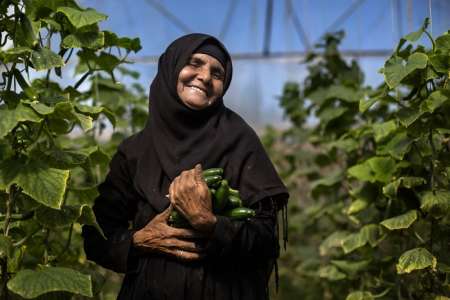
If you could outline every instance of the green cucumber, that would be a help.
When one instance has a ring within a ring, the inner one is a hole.
[[[229,190],[229,194],[236,197],[240,198],[240,196],[239,191],[230,187]]]
[[[230,193],[229,197],[228,198],[228,207],[233,208],[241,207],[243,206],[242,201],[240,198],[235,196]]]
[[[182,228],[188,228],[190,227],[190,223],[185,219],[183,215],[176,210],[173,210],[170,214],[168,220],[168,224],[173,227]]]
[[[222,177],[219,175],[214,175],[212,176],[204,177],[204,179],[208,186],[210,187],[214,186],[222,180]]]
[[[229,217],[233,219],[244,219],[252,217],[256,216],[255,215],[255,211],[252,209],[244,207],[238,207],[233,209],[232,209],[225,212],[223,215]]]
[[[223,179],[220,183],[220,185],[217,189],[215,193],[215,199],[213,203],[213,210],[215,213],[219,213],[227,206],[229,193],[229,187],[227,179]]]
[[[223,174],[223,169],[221,168],[211,168],[203,171],[203,177],[208,177],[218,175],[222,176]]]

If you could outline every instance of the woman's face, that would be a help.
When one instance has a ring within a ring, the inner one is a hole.
[[[190,58],[185,66],[181,70],[178,77],[177,86],[177,93],[183,103],[192,109],[199,110],[203,109],[214,103],[218,98],[222,96],[223,92],[225,73],[224,69],[219,61],[210,55],[199,53],[194,53]]]

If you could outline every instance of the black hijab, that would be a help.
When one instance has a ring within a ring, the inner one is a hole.
[[[197,163],[201,163],[203,169],[218,167],[224,168],[224,177],[229,180],[231,187],[239,189],[244,205],[249,206],[266,197],[273,197],[281,208],[287,203],[288,191],[280,179],[254,131],[240,116],[224,106],[222,96],[210,106],[202,110],[194,110],[186,106],[178,96],[176,87],[179,72],[185,65],[190,57],[198,48],[206,43],[213,44],[222,50],[226,59],[224,65],[225,74],[224,85],[224,94],[229,87],[232,76],[232,64],[229,54],[223,45],[214,37],[203,34],[190,34],[179,38],[171,43],[159,59],[157,74],[150,86],[149,118],[136,145],[139,149],[134,179],[135,189],[143,195],[157,211],[162,211],[170,204],[166,196],[171,181],[183,171],[194,167]]]

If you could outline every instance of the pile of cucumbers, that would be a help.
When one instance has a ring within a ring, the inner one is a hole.
[[[243,206],[238,190],[231,188],[227,180],[223,178],[223,168],[212,168],[203,171],[203,177],[208,186],[212,201],[214,214],[230,217],[230,218],[240,220],[255,216],[255,210]],[[174,209],[169,216],[168,220],[168,224],[174,227],[183,228],[189,228],[190,224],[178,211]]]

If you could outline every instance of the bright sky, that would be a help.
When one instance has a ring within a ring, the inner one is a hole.
[[[338,30],[343,29],[347,32],[341,49],[356,50],[385,50],[393,49],[400,36],[420,27],[425,17],[430,16],[430,6],[432,21],[432,34],[437,36],[450,28],[450,1],[444,0],[292,0],[293,10],[288,10],[288,0],[274,0],[271,43],[270,50],[274,52],[302,51],[306,49],[298,35],[291,17],[293,11],[300,22],[310,44],[314,44],[326,30]],[[141,57],[161,54],[171,41],[184,34],[191,32],[201,32],[211,34],[217,37],[227,28],[221,39],[231,53],[259,53],[263,50],[264,28],[267,0],[225,0],[221,1],[191,0],[122,0],[118,1],[104,0],[84,0],[79,2],[85,7],[92,7],[109,16],[108,20],[102,23],[102,29],[112,30],[122,36],[139,37],[143,48],[136,56]],[[279,108],[276,96],[281,94],[283,85],[287,80],[300,81],[305,75],[305,68],[295,61],[269,60],[241,60],[234,62],[233,83],[224,98],[227,105],[239,113],[254,127],[259,127],[269,123],[278,124],[282,121],[282,113]],[[385,58],[360,58],[359,62],[366,74],[366,82],[373,85],[379,83],[383,78],[376,72],[382,65]],[[132,67],[142,72],[141,81],[144,86],[148,86],[156,72],[156,64],[137,63]],[[154,7],[158,5],[162,6],[180,21],[186,29],[181,28]],[[228,26],[224,26],[227,14],[233,4],[234,8]],[[346,11],[348,16],[334,28],[330,28]],[[355,8],[350,14],[350,7]]]

